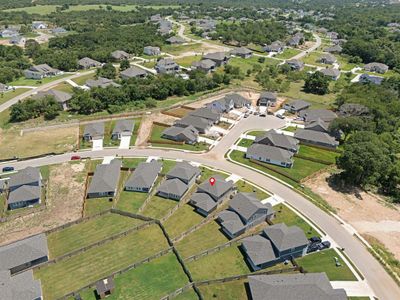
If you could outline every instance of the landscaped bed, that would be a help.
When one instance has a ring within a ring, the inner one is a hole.
[[[83,253],[71,257],[53,264],[34,270],[34,277],[41,280],[44,299],[56,299],[81,287],[110,275],[112,272],[120,270],[132,264],[169,247],[159,227],[153,224],[149,227],[144,229],[127,235],[97,247],[90,249]]]

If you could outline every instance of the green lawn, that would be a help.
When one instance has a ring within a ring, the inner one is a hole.
[[[166,174],[175,167],[176,163],[176,161],[172,160],[163,160],[163,166],[161,172],[162,174]]]
[[[135,226],[142,222],[140,220],[122,216],[115,214],[106,214],[106,215],[92,219],[88,221],[52,233],[47,236],[48,240],[48,245],[50,257],[54,258],[99,241]]]
[[[158,226],[154,225],[149,227],[122,237],[113,241],[91,249],[83,253],[53,264],[34,270],[34,277],[41,280],[44,299],[55,299],[86,285],[92,282],[108,276],[112,272],[122,269],[137,261],[139,261],[164,249],[169,248],[162,233]]]
[[[249,139],[241,139],[238,144],[238,146],[244,147],[248,148],[249,147],[253,144],[254,141]]]
[[[233,245],[215,253],[205,256],[197,260],[190,262],[186,263],[195,281],[201,280],[205,280],[214,279],[237,275],[246,274],[251,272],[247,266],[244,258],[241,252],[238,247],[238,243]]]
[[[174,300],[197,300],[199,299],[198,296],[193,289],[190,289],[182,293],[175,297],[174,296]]]
[[[192,227],[199,223],[204,219],[201,215],[194,211],[194,208],[188,204],[186,204],[181,207],[163,224],[171,238],[177,237],[180,234],[186,231]]]
[[[263,67],[267,65],[275,65],[279,63],[279,60],[275,60],[271,58],[265,58],[264,64],[259,62],[260,57],[254,56],[253,57],[246,59],[241,58],[237,57],[234,57],[229,60],[229,65],[231,65],[235,67],[239,67],[241,71],[245,74],[246,74],[248,70],[252,70],[255,65],[263,66]]]
[[[60,75],[52,77],[47,77],[40,80],[31,79],[27,79],[24,77],[22,77],[17,80],[10,83],[9,84],[9,85],[14,86],[38,86],[49,83],[56,80],[70,76],[72,75],[70,74],[64,74]]]
[[[0,93],[0,104],[2,104],[17,96],[22,94],[30,90],[31,89],[21,88],[17,88],[19,89],[12,90],[4,93]]]
[[[128,191],[122,191],[117,202],[116,208],[125,211],[133,213],[137,213],[139,209],[147,198],[149,194],[147,193]]]
[[[188,56],[180,58],[175,60],[175,62],[181,66],[186,67],[186,68],[191,67],[191,66],[193,62],[201,60],[201,56],[199,55],[195,56]]]
[[[298,54],[302,51],[301,50],[293,48],[286,48],[282,53],[278,54],[275,56],[276,58],[285,59],[289,59]]]
[[[278,204],[273,207],[276,213],[276,215],[273,220],[273,224],[284,223],[288,226],[292,226],[295,225],[302,229],[308,238],[310,238],[314,236],[321,236],[308,224],[307,224],[305,220],[299,216],[288,207],[286,205],[282,204]]]
[[[295,126],[290,126],[283,129],[285,131],[291,132],[295,132],[297,129],[297,127]]]
[[[183,239],[176,243],[176,247],[180,254],[185,258],[221,244],[228,242],[228,240],[225,236],[220,230],[220,226],[216,222],[212,221],[208,223],[187,236]]]
[[[243,180],[239,180],[236,184],[237,189],[239,192],[248,193],[255,193],[257,198],[261,201],[271,196],[271,195],[248,183],[247,183]]]
[[[144,158],[123,158],[122,161],[124,167],[132,168],[136,168],[141,162],[144,162],[148,159]]]
[[[329,249],[309,254],[309,255],[296,259],[297,263],[301,266],[308,272],[312,273],[325,272],[327,275],[330,281],[353,281],[357,280],[356,278],[349,268],[335,251],[334,249]],[[338,258],[341,265],[340,267],[336,267],[334,257]]]
[[[92,79],[96,78],[95,77],[95,73],[91,73],[89,74],[83,75],[75,78],[71,80],[74,82],[79,85],[83,85],[85,84],[87,80]]]
[[[174,291],[188,283],[188,279],[183,271],[174,254],[170,253],[147,263],[142,265],[137,268],[130,270],[115,277],[115,292],[106,298],[111,300],[114,299],[124,300],[135,299],[158,299]],[[91,289],[81,294],[83,300],[96,300],[96,291]]]
[[[235,281],[218,284],[214,284],[201,286],[199,288],[204,298],[205,299],[209,299],[224,300],[228,299],[233,300],[239,300],[248,299],[245,286],[245,280],[238,280],[240,281]]]
[[[73,92],[73,86],[72,86],[68,83],[66,82],[64,82],[60,84],[53,88],[55,90],[64,92],[72,94]]]
[[[142,119],[141,117],[139,118],[135,118],[134,121],[134,127],[131,138],[130,142],[130,146],[134,146],[135,145],[138,134],[138,131],[140,127],[141,121],[142,123]]]
[[[251,131],[246,134],[249,135],[255,136],[257,137],[265,134],[267,132],[265,131]]]
[[[198,143],[194,145],[184,144],[168,144],[168,142],[173,142],[173,141],[166,139],[162,138],[162,133],[167,127],[162,126],[153,124],[151,135],[151,139],[152,143],[151,144],[156,147],[176,148],[179,149],[195,151],[200,151],[208,149],[209,145],[205,143]]]
[[[178,205],[178,201],[167,199],[154,195],[146,206],[142,212],[143,215],[157,219],[161,219],[166,213],[177,205]]]
[[[209,180],[210,177],[214,176],[218,176],[225,179],[229,177],[229,175],[224,173],[220,172],[204,167],[200,167],[201,172],[201,176],[199,180],[202,183],[207,180]]]
[[[299,155],[322,160],[329,162],[333,164],[336,162],[336,156],[337,158],[340,154],[336,152],[318,148],[306,145],[301,145],[299,151]]]

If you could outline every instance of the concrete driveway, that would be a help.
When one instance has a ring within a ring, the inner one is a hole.
[[[119,144],[119,149],[129,149],[130,145],[131,136],[121,136],[120,145]]]
[[[93,139],[92,142],[92,151],[96,151],[103,150],[103,139]]]

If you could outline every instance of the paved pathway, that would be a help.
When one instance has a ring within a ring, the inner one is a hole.
[[[119,144],[119,149],[129,149],[130,145],[131,136],[121,136],[120,145]]]

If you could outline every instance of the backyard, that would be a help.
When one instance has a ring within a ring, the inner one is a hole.
[[[171,238],[175,238],[180,234],[186,231],[197,224],[201,222],[204,218],[199,214],[195,212],[193,207],[188,204],[186,204],[181,207],[169,218],[167,220],[163,225],[164,225]]]

